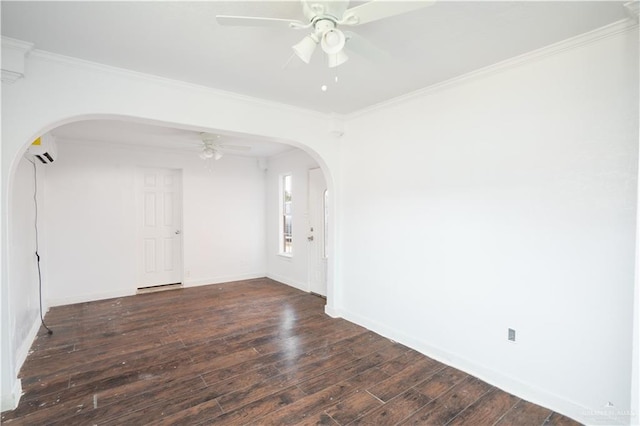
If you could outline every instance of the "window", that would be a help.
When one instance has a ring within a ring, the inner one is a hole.
[[[292,174],[281,175],[280,182],[280,225],[279,233],[280,237],[279,248],[280,254],[287,255],[291,255],[292,251]]]

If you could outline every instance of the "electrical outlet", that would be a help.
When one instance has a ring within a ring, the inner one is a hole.
[[[186,270],[185,273],[185,277],[188,278],[190,277],[190,270]]]
[[[516,341],[516,331],[513,329],[509,328],[508,331],[508,340],[514,342]]]

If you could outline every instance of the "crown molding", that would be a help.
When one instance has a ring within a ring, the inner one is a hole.
[[[335,113],[330,113],[332,114],[328,114],[328,127],[327,131],[329,135],[335,138],[339,138],[343,136],[345,132],[345,125],[344,121],[345,121],[343,116]]]
[[[22,73],[2,69],[1,71],[0,69],[0,82],[8,84],[12,84],[24,77],[24,74]]]
[[[57,63],[84,70],[89,69],[100,72],[138,79],[142,79],[159,84],[189,90],[195,90],[199,92],[206,92],[217,97],[225,98],[230,100],[249,103],[260,106],[285,112],[305,115],[311,118],[323,121],[327,119],[328,114],[287,104],[228,91],[209,86],[197,84],[146,73],[135,71],[129,69],[112,66],[42,50],[34,49],[30,54],[31,57],[40,59],[46,61]]]
[[[636,0],[634,1],[630,1],[626,3],[623,5],[625,8],[629,16],[637,22],[639,21],[640,17],[640,1]]]
[[[24,52],[25,54],[32,50],[35,44],[28,42],[8,37],[3,36],[1,37],[2,45],[3,50],[8,48],[11,49],[20,50]]]
[[[34,44],[3,36],[1,39],[2,61],[0,79],[3,83],[12,84],[25,76],[25,57],[33,50]]]
[[[345,119],[350,120],[375,111],[406,102],[412,99],[430,94],[443,89],[456,86],[465,82],[490,75],[500,73],[508,69],[581,47],[619,34],[638,29],[638,22],[631,18],[627,18],[588,32],[523,54],[453,78],[370,106],[346,115]],[[638,0],[630,3],[638,4]]]

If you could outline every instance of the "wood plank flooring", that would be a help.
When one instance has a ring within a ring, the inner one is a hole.
[[[163,425],[248,424],[271,425],[388,425],[403,424],[426,425],[577,425],[573,420],[518,398],[480,380],[344,320],[330,318],[323,313],[325,300],[265,278],[261,279],[141,295],[52,308],[44,320],[55,332],[50,337],[42,327],[20,373],[24,394],[16,410],[2,412],[2,423],[17,425]]]

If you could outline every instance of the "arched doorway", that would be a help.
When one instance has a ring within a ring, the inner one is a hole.
[[[12,380],[15,380],[14,372],[19,368],[26,356],[26,352],[21,349],[25,347],[28,348],[35,334],[31,331],[27,330],[21,337],[12,342],[5,345],[6,340],[3,338],[3,351],[9,353],[7,366],[3,366],[3,379],[7,377]],[[7,218],[7,229],[13,228],[16,216],[20,214],[18,211],[14,211],[14,207],[12,200],[13,194],[20,190],[16,185],[22,185],[17,183],[18,178],[17,171],[19,170],[22,159],[20,155],[27,149],[29,142],[25,142],[17,152],[20,153],[15,156],[9,175],[9,179],[4,182],[9,182],[6,188],[6,201],[5,208],[8,213]],[[6,314],[9,319],[18,314],[16,311],[20,311],[23,306],[18,306],[3,297],[3,305],[5,300],[9,301],[11,308],[3,311],[3,323],[7,327],[3,326],[3,335],[7,332],[7,335],[12,334],[11,323],[15,324],[15,321],[4,321]],[[4,247],[8,250],[2,250],[6,257],[6,261],[4,265],[8,265],[15,270],[15,264],[13,262],[15,258],[14,253],[7,249],[12,245],[5,243]],[[12,281],[3,277],[3,290],[10,290],[9,293],[16,293],[14,288],[9,289]],[[73,119],[64,120],[59,123],[66,124],[70,122],[79,122],[88,117],[78,117]],[[85,163],[81,168],[85,171],[94,168],[92,163]],[[55,304],[65,303],[65,301],[72,302],[75,300],[69,299],[67,300],[63,297],[55,301]],[[316,152],[306,149],[311,152],[306,154],[311,158],[319,158]],[[112,115],[103,117],[91,116],[90,119],[113,119]],[[322,168],[322,170],[326,170],[326,166],[323,161],[317,161],[317,166]],[[47,126],[47,128],[52,128],[53,132],[61,126]],[[306,148],[297,143],[298,147],[295,149]],[[83,159],[75,158],[76,164]],[[138,160],[145,156],[139,153]],[[62,152],[59,153],[58,162],[61,158]],[[103,296],[108,297],[113,296],[105,293]],[[142,148],[135,148],[141,152]],[[213,130],[208,127],[206,130]],[[60,210],[57,215],[60,217]],[[150,149],[149,146],[144,149]],[[155,122],[152,124],[159,124]],[[112,147],[109,149],[116,149]],[[90,213],[87,217],[92,215]],[[140,164],[144,163],[143,160]]]
[[[308,227],[312,175],[319,174],[323,187],[315,202],[320,202],[326,188],[326,180],[319,164],[306,152],[293,146],[230,133],[219,135],[220,159],[202,159],[201,129],[192,130],[158,124],[144,124],[123,120],[98,120],[92,119],[66,124],[50,131],[57,141],[58,153],[55,163],[38,166],[43,169],[40,186],[49,193],[40,226],[46,228],[48,254],[45,281],[48,285],[47,305],[58,305],[132,294],[137,288],[166,283],[148,281],[153,266],[171,254],[176,260],[166,262],[181,270],[170,280],[190,286],[256,277],[262,274],[306,291],[311,291],[309,280],[318,274],[309,273],[309,251],[316,246],[311,234],[318,234],[318,241],[326,238]],[[294,194],[295,250],[284,256],[287,262],[279,262],[283,253],[274,243],[277,220],[275,212],[279,177],[287,170],[294,173]],[[161,238],[164,246],[149,244],[150,236],[141,237],[138,219],[149,217],[149,204],[162,215],[170,198],[178,220],[171,226],[172,239],[181,243],[167,246],[168,237]],[[145,189],[158,171],[174,172],[173,187],[165,196]],[[141,187],[140,173],[155,172]],[[101,270],[99,278],[87,282],[86,277]],[[153,255],[153,262],[149,262],[149,252]],[[268,253],[260,253],[266,245]]]

